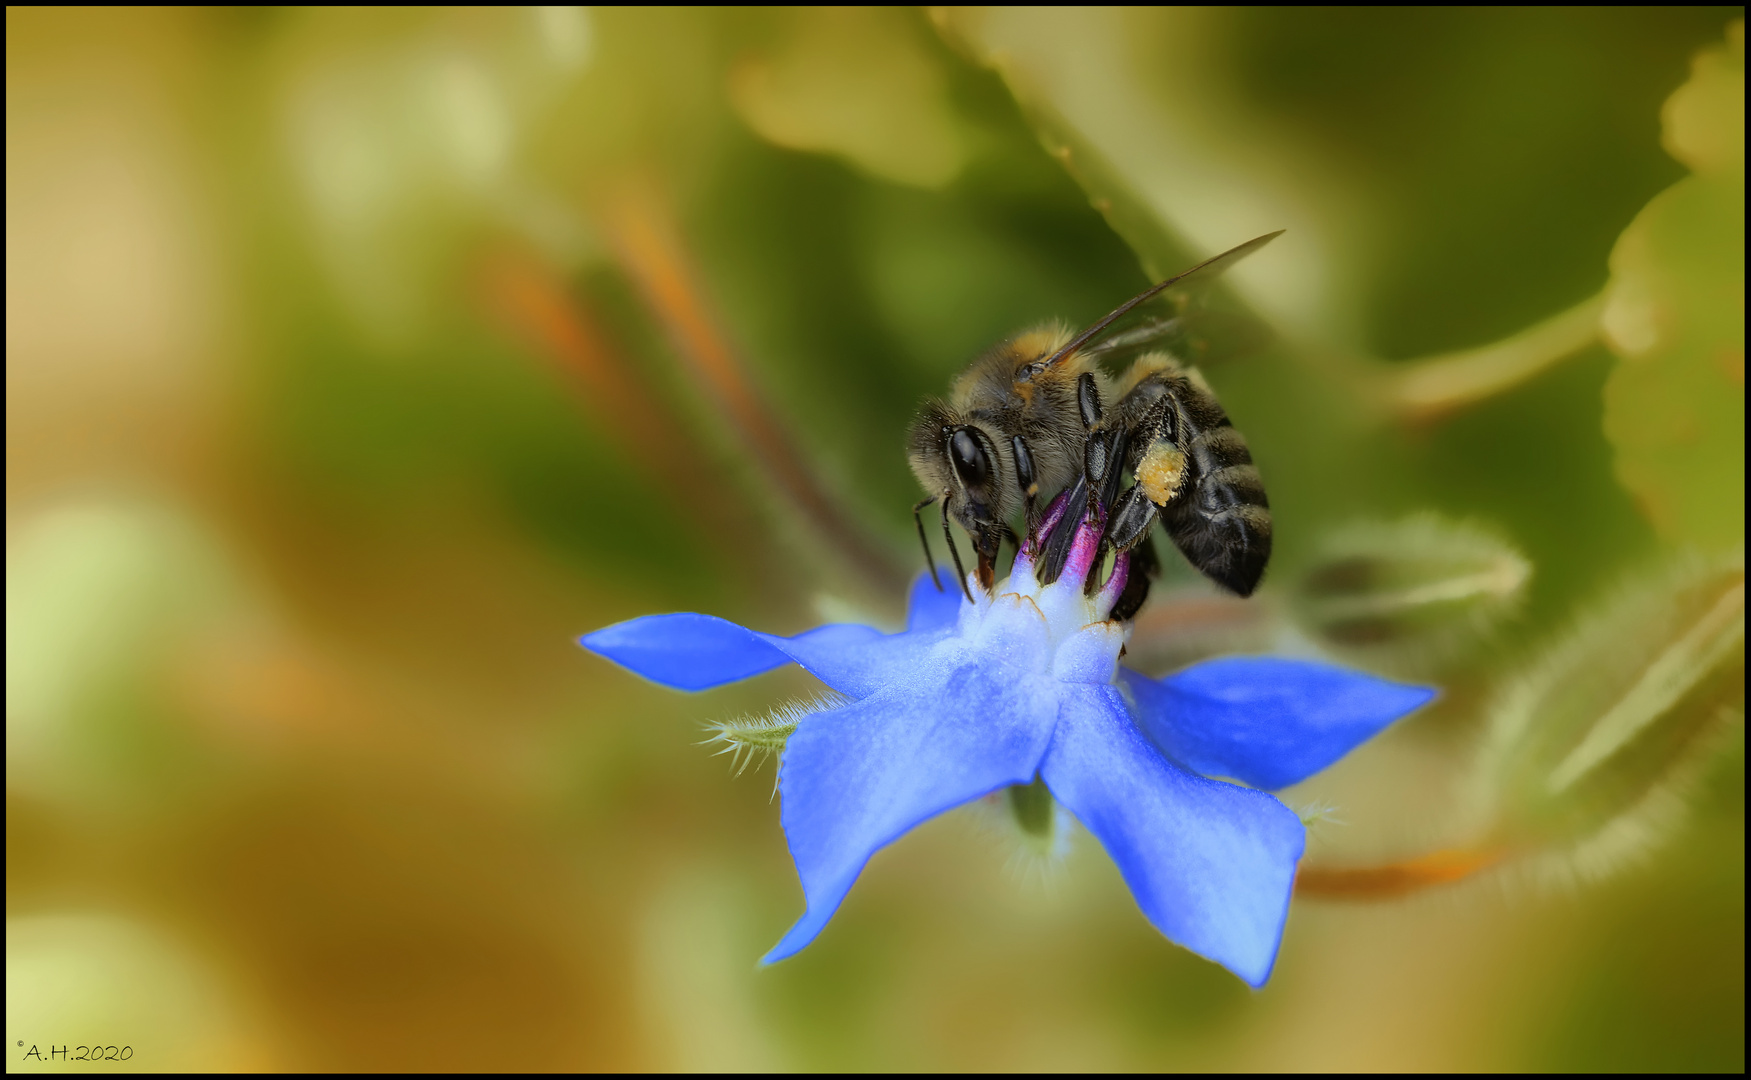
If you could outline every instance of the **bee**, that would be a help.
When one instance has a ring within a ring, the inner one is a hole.
[[[933,580],[937,575],[921,516],[926,507],[940,502],[944,536],[968,600],[966,575],[950,529],[951,516],[972,540],[979,584],[990,591],[1003,542],[1021,546],[1009,522],[1021,514],[1030,543],[1038,543],[1036,571],[1047,585],[1060,576],[1078,523],[1105,512],[1102,548],[1131,555],[1131,573],[1111,616],[1128,619],[1140,608],[1159,566],[1148,537],[1157,520],[1190,564],[1221,586],[1244,597],[1255,590],[1271,553],[1271,520],[1261,478],[1244,441],[1199,372],[1160,352],[1144,352],[1116,382],[1103,373],[1102,362],[1157,344],[1177,328],[1173,318],[1146,319],[1124,330],[1112,329],[1122,318],[1171,287],[1210,278],[1280,235],[1279,231],[1251,240],[1147,289],[1077,335],[1060,325],[1029,330],[1001,342],[977,358],[953,383],[947,398],[927,401],[907,433],[908,462],[928,495],[912,509]],[[1040,500],[1068,490],[1064,511],[1043,536],[1035,537]],[[1101,561],[1097,558],[1086,587],[1093,591]]]

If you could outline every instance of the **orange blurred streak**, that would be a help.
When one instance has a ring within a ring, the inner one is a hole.
[[[628,375],[626,367],[589,311],[546,264],[531,255],[507,248],[491,253],[482,262],[479,283],[489,307],[502,323],[529,343],[577,385],[594,421],[627,451],[637,466],[648,467],[674,482],[697,474],[697,462],[689,440],[642,385]]]
[[[904,590],[907,576],[882,549],[872,545],[829,496],[749,381],[726,336],[712,317],[690,267],[672,217],[648,183],[623,185],[603,201],[603,224],[622,265],[672,339],[683,362],[706,387],[765,473],[835,549],[886,593]]]
[[[1360,901],[1392,899],[1430,887],[1460,881],[1499,862],[1506,854],[1499,850],[1477,851],[1454,849],[1439,851],[1400,862],[1370,867],[1341,868],[1301,867],[1296,877],[1295,892],[1299,896],[1323,899]]]

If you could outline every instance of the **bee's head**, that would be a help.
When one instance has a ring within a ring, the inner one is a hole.
[[[1006,465],[998,440],[982,425],[954,416],[945,406],[934,402],[926,406],[912,426],[908,442],[910,466],[928,493],[946,497],[948,511],[965,529],[981,554],[994,559],[1003,532],[1006,503],[1004,483]]]

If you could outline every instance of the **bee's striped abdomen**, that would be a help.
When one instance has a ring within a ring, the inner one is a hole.
[[[1245,442],[1212,394],[1182,375],[1166,380],[1167,392],[1175,398],[1176,442],[1187,459],[1187,475],[1179,494],[1162,509],[1163,525],[1187,559],[1200,571],[1241,596],[1251,595],[1262,575],[1271,549],[1271,523],[1267,499],[1261,478]]]

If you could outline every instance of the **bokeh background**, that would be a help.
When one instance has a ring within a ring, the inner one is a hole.
[[[7,10],[7,1066],[35,1069],[29,1047],[125,1044],[144,1069],[1743,1069],[1743,32],[1738,9],[1078,11]],[[1280,547],[1261,598],[1236,606],[1173,565],[1139,620],[1132,658],[1156,671],[1231,648],[1317,653],[1443,686],[1442,701],[1284,798],[1316,818],[1307,866],[1355,870],[1483,851],[1492,865],[1446,886],[1337,889],[1297,898],[1274,980],[1259,992],[1155,935],[1090,837],[1042,862],[988,806],[948,814],[878,856],[818,944],[768,971],[754,963],[802,909],[766,764],[738,777],[702,746],[706,724],[811,692],[796,671],[693,697],[650,686],[575,647],[576,634],[653,610],[702,610],[780,633],[848,617],[892,625],[917,559],[901,433],[914,408],[987,343],[1043,319],[1087,323],[1158,276],[1277,227],[1290,231],[1188,311],[1189,348],[1248,437],[1270,487]],[[1608,765],[1618,784],[1583,807],[1526,807],[1541,751],[1502,741],[1516,691],[1579,740],[1622,701],[1643,703]],[[1663,700],[1591,692],[1662,657]]]

